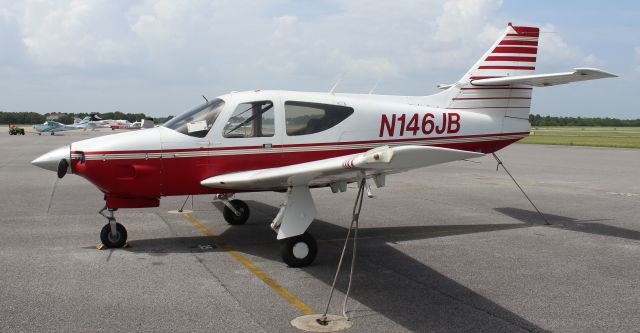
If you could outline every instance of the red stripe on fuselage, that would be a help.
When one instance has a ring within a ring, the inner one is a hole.
[[[340,145],[346,145],[369,144],[379,144],[398,143],[414,141],[424,141],[452,139],[477,138],[484,137],[506,136],[515,135],[528,135],[530,132],[512,132],[508,133],[479,134],[475,135],[451,136],[420,138],[398,139],[387,139],[363,141],[338,142],[322,143],[293,144],[291,144],[282,146],[285,148],[290,147],[297,147],[319,146]]]
[[[434,140],[453,139],[470,138],[489,137],[511,135],[525,135],[529,132],[511,132],[509,133],[498,133],[454,136],[450,136],[404,139],[388,139],[359,141],[337,142],[325,142],[315,143],[295,144],[273,145],[272,148],[287,148],[313,146],[353,145],[379,143],[398,143],[410,141],[425,141]],[[263,146],[230,146],[226,147],[206,148],[188,148],[178,149],[156,150],[131,150],[109,151],[101,151],[83,152],[88,155],[130,154],[159,153],[164,153],[168,154],[172,153],[187,152],[217,151],[224,150],[244,150],[251,149],[262,150]],[[532,89],[530,88],[501,88],[487,87],[486,89]],[[484,89],[486,88],[461,88],[464,89]],[[76,153],[80,153],[80,151],[71,151],[72,154]],[[256,151],[257,154],[263,153],[260,151]]]
[[[207,188],[199,184],[202,180],[216,175],[233,172],[285,166],[363,152],[370,148],[356,148],[354,149],[340,149],[321,151],[311,151],[291,152],[280,154],[252,154],[196,157],[167,159],[148,159],[112,160],[88,160],[82,164],[78,159],[72,160],[72,166],[73,172],[89,180],[107,195],[120,198],[156,198],[162,196],[240,192],[235,190]],[[480,151],[484,153],[492,153],[520,139],[505,139],[501,140],[466,142],[437,144],[432,146],[471,151]],[[129,171],[132,166],[138,171],[132,173]],[[526,132],[521,132],[517,134],[529,134]],[[109,207],[113,208],[126,208],[124,207]]]

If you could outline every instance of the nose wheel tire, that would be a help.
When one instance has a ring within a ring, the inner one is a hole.
[[[223,210],[223,215],[227,223],[231,225],[241,225],[246,223],[250,215],[250,211],[248,206],[245,202],[236,199],[229,202],[240,215],[236,215],[229,207],[225,206]]]
[[[317,244],[314,238],[308,233],[304,233],[304,234],[297,236],[284,239],[281,242],[281,256],[286,264],[291,267],[305,267],[310,265],[315,260],[317,253]]]
[[[123,247],[126,243],[127,239],[127,232],[124,226],[119,223],[116,223],[116,235],[111,234],[111,228],[109,222],[102,229],[100,235],[101,240],[104,245],[108,248],[119,248]]]

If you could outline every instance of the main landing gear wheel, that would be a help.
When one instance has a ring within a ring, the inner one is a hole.
[[[127,237],[127,232],[125,227],[119,223],[115,223],[116,229],[115,236],[111,231],[111,226],[108,222],[102,229],[100,235],[101,240],[104,245],[108,248],[119,248],[123,247],[126,243]]]
[[[305,267],[310,265],[315,260],[317,253],[317,244],[314,238],[310,234],[305,232],[304,234],[297,236],[283,239],[281,242],[281,255],[285,263],[291,267]]]
[[[240,214],[238,215],[229,208],[230,207],[225,206],[223,210],[223,215],[227,223],[231,225],[241,225],[246,223],[250,215],[250,211],[248,205],[244,202],[240,200],[235,199],[228,202],[233,206],[233,208]]]

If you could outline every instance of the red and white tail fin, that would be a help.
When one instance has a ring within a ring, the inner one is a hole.
[[[528,121],[533,87],[543,87],[582,81],[613,77],[617,76],[599,69],[587,68],[578,68],[571,72],[533,75],[536,66],[538,43],[540,32],[538,27],[513,26],[510,22],[506,30],[472,68],[457,82],[451,85],[442,85],[439,87],[446,90],[441,93],[424,97],[424,104],[436,107],[451,109],[460,109],[488,115],[503,123],[503,131],[517,128],[521,131],[526,131],[529,127]]]
[[[532,93],[532,87],[524,85],[510,85],[485,87],[472,84],[475,80],[531,75],[535,69],[539,32],[539,28],[514,26],[510,23],[503,34],[485,54],[452,88],[450,99],[445,108],[458,109],[487,113],[497,116],[503,116],[514,118],[528,119]]]
[[[535,69],[539,35],[539,28],[535,27],[530,27],[514,26],[510,23],[503,34],[486,53],[465,75],[459,82],[466,83],[472,80],[498,77],[528,75],[531,74]]]

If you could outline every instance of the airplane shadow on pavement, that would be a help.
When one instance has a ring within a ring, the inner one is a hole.
[[[387,244],[396,241],[401,241],[521,228],[529,225],[517,223],[511,224],[424,226],[369,228],[361,228],[359,232],[360,241],[353,288],[351,297],[365,306],[411,331],[491,332],[502,331],[514,331],[543,332],[543,329]],[[230,227],[219,236],[239,252],[280,263],[279,244],[269,225],[279,208],[249,200],[248,205],[252,208],[252,216],[246,225]],[[301,269],[327,285],[328,294],[347,229],[321,220],[315,220],[309,230],[319,242],[319,254],[313,265]],[[127,251],[148,253],[152,255],[161,255],[178,252],[222,251],[205,245],[206,250],[201,249],[202,244],[213,244],[210,238],[203,236],[139,240],[132,240]],[[342,293],[346,293],[348,267],[344,269],[336,288]],[[349,314],[356,320],[364,320],[374,312],[356,309]],[[335,297],[332,303],[332,313],[339,312],[341,297]],[[326,301],[327,294],[322,294],[322,304]],[[355,309],[351,301],[348,310]],[[346,257],[350,259],[350,251]]]
[[[635,230],[612,226],[597,222],[616,220],[614,219],[600,219],[582,220],[558,215],[548,214],[544,214],[552,225],[549,227],[555,227],[572,231],[584,232],[585,233],[615,237],[633,240],[640,240],[640,232]],[[544,223],[536,211],[507,207],[495,208],[496,211],[526,223],[541,225]]]

